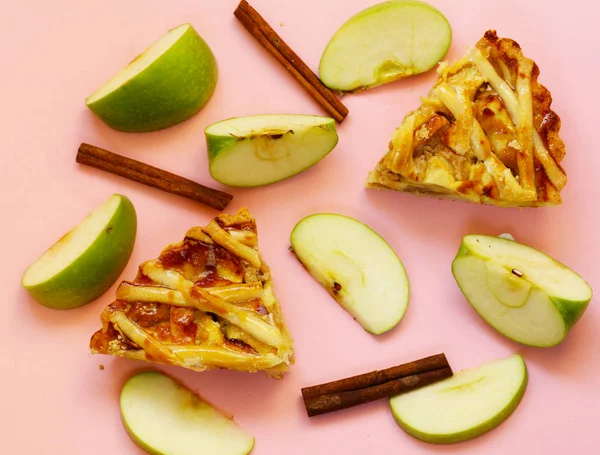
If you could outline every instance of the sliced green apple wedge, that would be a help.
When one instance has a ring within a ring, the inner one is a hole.
[[[39,303],[48,307],[58,309],[71,309],[88,303],[100,296],[115,282],[127,264],[133,249],[137,227],[137,219],[134,207],[129,199],[124,196],[115,194],[89,215],[78,225],[61,238],[26,270],[22,278],[22,284]]]
[[[218,75],[216,60],[210,48],[190,24],[183,24],[169,31],[136,58],[120,72],[86,99],[87,107],[113,129],[125,132],[146,132],[160,130],[177,124],[193,116],[204,107],[212,95],[216,86]]]
[[[200,454],[223,455],[245,455],[251,452],[254,445],[254,438],[238,426],[229,418],[222,414],[178,382],[158,372],[144,372],[134,376],[127,381],[122,390],[120,400],[121,415],[126,430],[135,443],[152,455],[195,455]]]
[[[371,6],[352,17],[337,31],[327,46],[322,56],[319,69],[320,77],[324,84],[334,90],[349,91],[372,87],[424,72],[432,68],[444,57],[451,43],[452,34],[450,26],[443,14],[427,3],[415,0],[393,0]]]
[[[291,234],[291,243],[293,252],[308,271],[364,329],[373,334],[380,334],[394,328],[405,314],[409,299],[409,283],[403,264],[388,243],[372,229],[357,220],[337,214],[314,214],[299,221]]]
[[[490,362],[475,368],[455,373],[452,377],[407,393],[390,398],[391,410],[399,426],[412,436],[425,442],[440,444],[456,443],[477,437],[496,427],[508,418],[517,407],[525,392],[528,378],[526,364],[520,355],[515,354],[507,358]]]
[[[244,187],[261,186],[277,182],[297,174],[314,165],[332,151],[338,141],[335,122],[332,118],[310,115],[256,115],[228,119],[208,126],[205,131],[207,143],[210,175],[216,180],[229,186]]]
[[[454,276],[462,292],[477,312],[494,328],[509,338],[522,344],[539,347],[550,347],[560,343],[583,314],[592,298],[592,289],[582,278],[564,265],[537,250],[510,239],[480,235],[467,235],[463,240],[452,266]]]

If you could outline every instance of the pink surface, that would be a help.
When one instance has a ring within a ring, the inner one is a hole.
[[[274,272],[277,293],[296,343],[297,363],[282,382],[264,376],[225,371],[198,373],[172,368],[166,370],[231,414],[256,437],[256,455],[323,453],[595,454],[600,412],[600,315],[597,298],[563,345],[549,350],[525,348],[502,337],[481,321],[459,292],[449,268],[462,236],[468,233],[498,234],[505,231],[568,264],[600,291],[597,267],[600,228],[597,141],[598,5],[579,8],[542,0],[471,1],[431,0],[448,18],[455,34],[448,58],[457,58],[489,28],[518,41],[541,68],[541,82],[550,88],[563,123],[562,135],[568,148],[564,165],[569,177],[561,208],[535,210],[501,209],[418,198],[408,195],[363,190],[365,176],[387,147],[390,134],[434,80],[434,72],[343,99],[352,113],[339,129],[340,141],[333,153],[311,170],[280,184],[254,190],[236,190],[230,211],[247,205],[258,220],[262,253]],[[150,163],[210,185],[202,128],[229,116],[265,113],[323,113],[299,87],[249,36],[231,14],[238,1],[180,0],[107,0],[100,2],[57,0],[50,2],[11,2],[2,12],[0,40],[3,44],[2,98],[0,147],[5,158],[1,168],[4,308],[0,322],[0,383],[3,389],[2,454],[141,454],[124,432],[119,418],[118,395],[124,380],[141,366],[132,362],[88,354],[89,337],[100,325],[99,314],[112,298],[116,286],[90,305],[66,313],[47,309],[34,302],[19,285],[24,269],[58,238],[115,191],[127,195],[137,207],[139,226],[136,248],[122,278],[132,278],[140,261],[155,257],[165,244],[178,240],[190,226],[204,224],[217,213],[199,205],[74,163],[77,146],[85,141]],[[300,400],[300,387],[407,361],[444,351],[457,371],[517,352],[526,356],[531,381],[523,401],[512,417],[497,429],[471,442],[443,447],[422,444],[401,431],[394,422],[385,400],[309,421]],[[373,227],[392,245],[405,264],[412,285],[408,313],[396,329],[378,338],[366,333],[316,284],[287,251],[291,229],[300,218],[324,210],[353,216]],[[136,135],[114,132],[88,112],[83,99],[169,28],[190,21],[215,51],[220,70],[220,81],[209,106],[185,124],[157,133]],[[253,4],[314,69],[331,34],[350,16],[374,0],[308,0],[300,1],[254,0]]]

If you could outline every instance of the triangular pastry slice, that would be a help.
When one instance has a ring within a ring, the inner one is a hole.
[[[142,263],[134,282],[123,281],[116,291],[116,299],[101,314],[102,328],[92,336],[90,346],[92,353],[112,355],[132,359],[178,366],[198,371],[221,368],[255,372],[261,369],[274,377],[280,377],[293,362],[293,345],[278,302],[273,292],[271,272],[259,253],[256,223],[248,211],[242,208],[236,215],[219,215],[205,227],[194,227],[187,232],[183,241],[167,246],[157,259]]]
[[[394,133],[387,153],[369,175],[367,187],[390,189],[443,198],[503,206],[539,206],[561,204],[560,192],[566,183],[567,177],[560,164],[565,154],[564,144],[558,135],[561,124],[559,116],[550,108],[552,99],[548,90],[537,82],[539,69],[535,63],[524,56],[519,45],[511,39],[498,38],[495,31],[488,31],[482,39],[461,59],[451,66],[445,63],[440,64],[436,83],[420,107],[406,116],[402,124]]]

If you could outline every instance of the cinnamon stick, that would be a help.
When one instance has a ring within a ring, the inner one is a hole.
[[[323,84],[318,77],[285,42],[253,7],[245,0],[241,1],[234,12],[235,16],[253,37],[268,51],[337,122],[341,123],[348,114],[348,110],[332,91]]]
[[[349,391],[372,386],[380,384],[406,376],[433,370],[450,367],[445,355],[441,353],[414,361],[382,370],[378,370],[371,372],[339,380],[315,386],[307,387],[302,389],[302,394],[304,398],[308,398],[331,393]]]
[[[439,354],[412,362],[383,370],[368,373],[328,383],[302,389],[304,403],[309,417],[345,409],[351,407],[412,390],[452,376],[452,370],[444,354]]]
[[[446,378],[452,376],[452,370],[449,368],[443,368],[404,377],[375,386],[351,391],[328,394],[305,399],[305,406],[309,417],[345,409],[401,393],[410,391],[423,386],[428,385]]]
[[[75,162],[106,171],[133,181],[196,201],[221,211],[229,204],[233,196],[221,191],[207,187],[172,173],[138,161],[117,154],[83,142],[79,147]]]

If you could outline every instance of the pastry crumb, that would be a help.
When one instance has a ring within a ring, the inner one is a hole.
[[[424,141],[428,139],[429,137],[429,131],[425,124],[422,127],[417,130],[415,134],[417,139]]]
[[[282,22],[281,21],[279,25],[282,27],[284,26],[284,23]]]
[[[517,140],[513,140],[508,143],[508,146],[516,150],[521,150],[521,146],[519,142]]]
[[[101,365],[97,366],[99,367],[99,371],[100,369],[101,371],[105,369],[104,365],[99,364]]]

